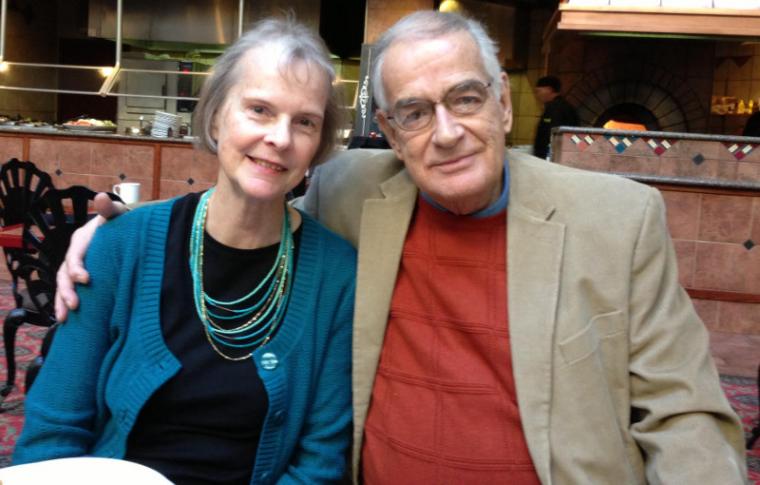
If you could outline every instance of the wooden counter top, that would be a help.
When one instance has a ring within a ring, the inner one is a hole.
[[[43,136],[57,136],[75,138],[92,138],[112,140],[152,142],[161,143],[180,143],[191,144],[195,141],[196,137],[168,138],[164,138],[139,135],[132,135],[118,134],[117,132],[101,131],[76,130],[63,128],[49,127],[36,127],[10,126],[0,125],[0,134],[5,133],[24,135]]]

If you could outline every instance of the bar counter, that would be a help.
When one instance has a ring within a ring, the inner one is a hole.
[[[218,167],[215,157],[193,148],[193,139],[122,135],[115,133],[61,129],[11,126],[0,126],[0,161],[16,158],[31,161],[51,175],[57,188],[64,188],[71,185],[85,185],[97,191],[111,191],[114,184],[122,182],[141,182],[141,200],[164,199],[189,192],[203,190],[211,186],[216,179]]]
[[[698,312],[708,326],[715,330],[745,334],[760,334],[760,138],[664,132],[644,132],[562,127],[553,132],[552,147],[553,161],[564,165],[621,175],[659,188],[667,207],[667,222],[675,245],[681,283],[690,295]]]

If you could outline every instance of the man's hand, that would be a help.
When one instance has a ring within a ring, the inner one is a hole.
[[[94,207],[99,215],[94,218],[73,233],[65,259],[57,273],[57,289],[55,297],[55,312],[57,321],[63,321],[67,318],[68,310],[77,308],[79,301],[73,284],[77,283],[86,284],[89,280],[89,274],[84,267],[83,263],[85,254],[97,228],[108,220],[127,211],[126,205],[111,201],[106,193],[98,193],[94,200]]]

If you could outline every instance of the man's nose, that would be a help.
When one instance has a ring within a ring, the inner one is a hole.
[[[285,116],[281,116],[269,126],[269,131],[265,137],[265,141],[279,150],[285,149],[290,145],[292,136],[290,119]]]
[[[433,136],[433,142],[441,146],[445,147],[454,145],[463,136],[464,130],[458,119],[449,112],[444,105],[439,103],[435,107],[435,126]]]

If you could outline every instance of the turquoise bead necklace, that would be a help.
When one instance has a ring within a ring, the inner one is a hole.
[[[189,262],[193,283],[193,294],[196,310],[203,326],[206,337],[213,350],[226,360],[241,361],[249,358],[255,349],[266,344],[270,339],[282,321],[290,294],[293,266],[294,243],[290,227],[290,218],[288,209],[286,204],[278,252],[272,267],[266,276],[247,294],[239,298],[227,301],[216,299],[206,293],[203,283],[204,235],[209,200],[215,189],[211,188],[202,195],[196,209],[191,229]],[[246,355],[235,357],[225,354],[222,347],[233,349],[250,349]],[[223,326],[218,322],[244,320],[242,324],[233,327]]]

